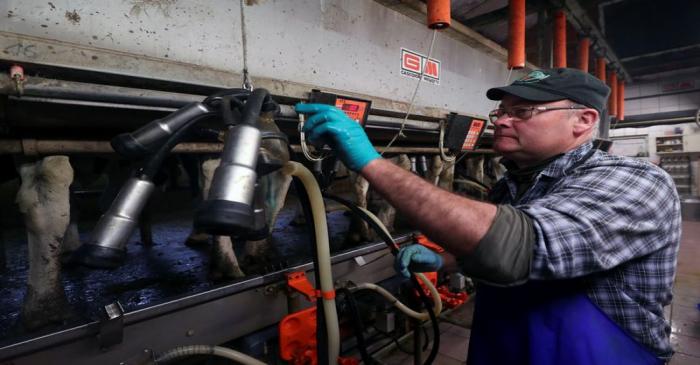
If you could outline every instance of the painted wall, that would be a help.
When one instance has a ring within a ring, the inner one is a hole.
[[[372,0],[301,0],[289,1],[213,0],[205,2],[178,0],[140,0],[97,2],[90,0],[8,0],[0,2],[0,50],[0,58],[21,62],[30,62],[113,73],[218,86],[241,86],[243,68],[246,63],[255,85],[265,87],[278,94],[301,97],[313,87],[371,97],[380,108],[405,110],[405,103],[410,100],[417,81],[400,73],[400,53],[402,47],[424,54],[428,53],[433,32],[421,24]],[[440,85],[423,83],[416,99],[417,112],[440,115],[447,111],[485,115],[494,105],[484,97],[488,87],[505,84],[508,74],[505,64],[451,37],[438,32],[432,56],[441,62]]]

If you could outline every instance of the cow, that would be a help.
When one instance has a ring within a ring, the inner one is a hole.
[[[458,187],[458,192],[479,199],[485,199],[491,187],[502,177],[505,172],[505,167],[500,162],[500,157],[496,156],[489,157],[480,153],[479,155],[469,156],[463,164],[457,166],[456,172],[458,179],[455,180]]]
[[[390,232],[394,232],[394,223],[396,216],[396,209],[370,189],[369,182],[357,173],[351,171],[350,176],[352,184],[352,190],[357,206],[373,211],[377,217],[387,228]],[[359,218],[353,217],[350,226],[345,245],[349,246],[353,246],[361,242],[377,240],[378,236],[375,232],[371,231],[368,224]],[[390,161],[405,170],[410,171],[411,167],[411,163],[409,157],[405,154],[400,154],[396,156],[389,158]]]
[[[61,257],[68,254],[80,245],[76,221],[77,214],[72,210],[70,186],[81,172],[75,172],[68,156],[58,156],[36,157],[38,158],[16,157],[16,165],[21,181],[16,200],[27,230],[29,272],[26,293],[21,312],[21,321],[24,329],[31,330],[53,323],[62,323],[73,317],[61,281]],[[278,213],[282,207],[291,181],[291,176],[285,176],[280,169],[267,175],[261,176],[258,183],[264,194],[268,227],[273,227]],[[210,258],[210,275],[212,279],[239,278],[244,276],[233,250],[232,242],[229,237],[216,236]],[[289,161],[288,145],[279,136],[275,138],[263,138],[260,153],[270,160],[275,160],[280,164]],[[110,181],[104,191],[118,191],[119,182],[125,180],[127,169],[117,163],[106,168]],[[218,165],[218,160],[208,159],[201,164],[203,182],[202,193],[206,196],[215,169]],[[246,242],[246,251],[250,256],[265,257],[271,249],[267,239]],[[279,132],[270,113],[260,117],[259,123],[262,131]],[[145,244],[149,244],[150,232],[141,235]],[[101,198],[100,206],[106,207],[111,199]],[[86,167],[79,161],[75,161],[81,170]]]

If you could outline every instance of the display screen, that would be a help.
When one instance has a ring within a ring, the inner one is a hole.
[[[348,117],[361,124],[364,124],[364,118],[366,114],[368,106],[367,102],[356,100],[346,99],[339,97],[336,100],[335,106],[344,111]]]
[[[468,151],[474,150],[478,141],[480,135],[485,125],[485,121],[477,119],[473,119],[471,123],[466,137],[462,149],[463,151],[467,150]]]

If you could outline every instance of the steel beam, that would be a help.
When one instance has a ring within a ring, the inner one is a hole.
[[[563,0],[563,4],[568,11],[569,18],[569,22],[579,33],[588,35],[594,41],[596,45],[604,50],[605,56],[618,71],[619,76],[623,78],[627,82],[631,82],[632,78],[623,65],[621,61],[607,42],[604,36],[596,26],[594,22],[589,18],[586,12],[576,0]]]
[[[117,364],[142,353],[145,348],[160,352],[176,346],[195,344],[220,344],[276,323],[288,313],[285,272],[304,271],[313,283],[313,276],[309,272],[314,266],[309,262],[262,276],[251,277],[217,288],[124,314],[124,342],[105,350],[100,349],[97,339],[99,323],[93,322],[0,347],[0,363],[19,365],[55,363],[70,359],[70,363],[75,365],[90,364]],[[379,282],[395,275],[392,266],[393,257],[384,243],[374,243],[346,252],[337,254],[332,257],[334,279],[340,282]],[[409,234],[396,237],[397,242],[405,242],[413,236]],[[365,260],[354,260],[361,255]]]

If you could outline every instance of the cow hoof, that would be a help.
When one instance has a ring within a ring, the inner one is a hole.
[[[71,263],[78,264],[92,268],[103,269],[113,269],[122,265],[126,258],[126,250],[122,250],[111,248],[90,244],[84,244],[71,256]]]
[[[206,233],[191,233],[188,237],[185,242],[185,245],[192,247],[201,246],[208,244],[210,240],[211,235],[210,235]]]
[[[228,267],[211,267],[209,274],[209,278],[214,281],[230,279],[237,279],[245,277],[245,273],[241,270],[239,266],[230,266]]]
[[[51,325],[62,325],[71,320],[75,319],[76,315],[71,311],[62,289],[52,294],[40,296],[29,287],[21,312],[21,324],[25,330],[32,331]]]
[[[276,271],[283,270],[285,267],[286,261],[282,259],[277,255],[269,252],[259,255],[246,255],[243,259],[242,266],[245,267],[247,272],[255,274],[264,274]]]

